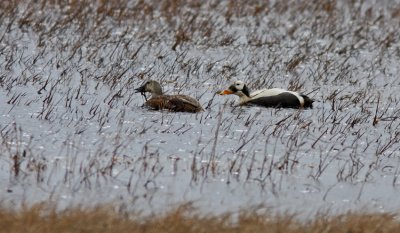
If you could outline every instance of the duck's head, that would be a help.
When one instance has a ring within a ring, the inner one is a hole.
[[[146,92],[149,92],[153,95],[151,96],[162,95],[162,90],[161,86],[157,81],[151,80],[149,81],[148,81],[140,87],[135,89],[138,94],[139,92],[143,94]]]
[[[221,91],[217,94],[222,95],[227,95],[232,94],[237,95],[240,97],[245,96],[250,97],[249,89],[247,87],[242,81],[235,81],[228,89]]]

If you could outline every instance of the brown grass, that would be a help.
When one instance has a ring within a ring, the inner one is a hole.
[[[22,186],[27,182],[44,186],[48,190],[57,189],[47,184],[58,183],[66,185],[78,178],[84,184],[80,190],[90,189],[99,179],[112,180],[120,178],[112,173],[117,169],[131,178],[124,184],[130,195],[135,193],[134,181],[145,186],[166,174],[168,164],[159,159],[168,156],[157,150],[154,154],[150,149],[153,133],[186,135],[192,131],[190,126],[173,124],[174,117],[160,119],[170,127],[164,128],[156,121],[122,125],[126,119],[136,119],[127,113],[139,109],[138,95],[132,89],[143,80],[154,79],[179,83],[179,88],[203,89],[202,83],[211,80],[215,88],[241,75],[248,77],[251,87],[287,87],[291,90],[308,91],[319,98],[311,120],[305,111],[287,116],[271,109],[271,121],[259,113],[233,112],[215,112],[224,102],[214,96],[208,101],[207,112],[201,115],[200,124],[216,123],[208,119],[219,118],[216,131],[210,130],[198,139],[197,147],[193,148],[191,170],[193,185],[198,185],[212,175],[222,177],[228,173],[228,183],[235,178],[238,183],[256,180],[262,189],[275,188],[266,184],[268,179],[275,184],[275,177],[296,172],[296,168],[311,167],[310,176],[300,178],[324,181],[324,176],[336,176],[338,182],[357,185],[361,179],[367,182],[372,172],[379,178],[387,164],[394,165],[393,186],[398,187],[399,163],[392,159],[399,148],[400,136],[398,130],[400,113],[398,104],[400,100],[388,86],[396,86],[397,81],[390,82],[390,60],[395,65],[399,57],[399,35],[396,29],[400,19],[400,7],[394,4],[388,9],[389,15],[384,15],[382,10],[371,8],[362,13],[361,9],[362,1],[296,1],[262,1],[142,0],[136,1],[114,0],[56,1],[52,0],[16,1],[0,1],[0,19],[3,23],[0,32],[0,56],[4,61],[0,66],[0,87],[7,95],[8,114],[22,115],[14,108],[25,107],[31,112],[38,112],[36,124],[49,123],[62,127],[75,127],[75,134],[58,139],[63,142],[59,153],[72,160],[52,164],[53,150],[39,151],[34,149],[43,142],[33,140],[42,137],[34,133],[28,140],[29,128],[19,120],[11,125],[1,121],[0,134],[1,156],[5,169],[9,163],[9,177],[3,176],[4,184],[8,178]],[[96,208],[74,208],[57,212],[53,206],[44,204],[13,211],[0,205],[0,232],[400,232],[396,214],[347,214],[338,216],[326,215],[312,216],[310,221],[301,221],[290,215],[277,216],[252,210],[213,216],[205,216],[186,204],[165,214],[149,217],[134,213],[115,213],[109,205]],[[94,154],[90,161],[78,163],[76,158],[85,153],[70,148],[80,136],[84,137],[88,120],[98,128],[98,137],[105,142],[93,145]],[[240,135],[231,152],[222,148],[231,141],[217,136],[230,136],[237,125],[249,129]],[[244,154],[241,149],[250,151],[260,142],[257,138],[267,138],[263,164],[258,164],[261,158],[255,158],[255,153]],[[105,125],[118,121],[114,139],[103,138],[103,133],[107,133]],[[388,72],[388,82],[385,86],[377,83],[375,73]],[[129,145],[145,142],[143,153],[131,152]],[[360,59],[359,52],[381,51],[370,59]],[[55,174],[59,167],[64,167],[64,179],[58,180]],[[303,153],[317,157],[310,167]],[[175,157],[173,170],[182,172]],[[222,57],[213,57],[214,49],[222,51]],[[363,155],[373,154],[373,159],[367,163]],[[302,36],[305,29],[311,29],[311,36]],[[326,40],[327,44],[315,45],[319,39]],[[349,23],[342,23],[348,15],[351,19]],[[179,74],[180,80],[172,78],[172,74]],[[26,48],[24,40],[32,36]],[[35,47],[35,52],[29,53],[30,47]],[[91,86],[90,81],[97,82],[96,87]],[[207,88],[204,93],[217,91]],[[141,201],[149,199],[147,193]],[[337,170],[327,171],[337,165]],[[120,108],[120,114],[112,114]],[[77,71],[81,77],[77,82]],[[100,94],[106,88],[109,92]],[[143,142],[141,137],[150,139]],[[12,187],[6,191],[13,193]]]
[[[273,216],[254,210],[241,211],[237,216],[232,213],[212,216],[199,215],[190,204],[183,205],[167,213],[149,217],[142,217],[137,214],[121,214],[110,210],[110,206],[104,206],[93,208],[73,208],[59,212],[55,211],[54,207],[44,204],[39,204],[29,208],[24,208],[19,211],[14,211],[4,208],[0,208],[0,232],[28,232],[32,233],[63,232],[170,232],[178,233],[182,232],[187,233],[194,232],[198,233],[203,232],[291,232],[301,233],[305,232],[309,233],[316,232],[361,232],[365,233],[374,232],[400,232],[400,223],[396,219],[396,215],[388,214],[347,214],[330,217],[323,215],[316,217],[309,221],[299,221],[292,215]]]

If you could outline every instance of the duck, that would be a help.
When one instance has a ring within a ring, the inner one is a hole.
[[[174,112],[186,112],[195,113],[200,112],[204,110],[200,104],[195,98],[185,95],[167,95],[163,94],[162,87],[157,81],[153,80],[149,80],[140,87],[135,89],[136,93],[140,93],[144,96],[146,101],[144,104],[147,107],[154,110],[168,110]],[[148,101],[145,93],[147,92],[151,93],[151,97]]]
[[[249,89],[245,83],[241,81],[236,81],[228,87],[228,89],[218,92],[219,95],[226,95],[233,94],[239,96],[239,105],[255,105],[267,107],[280,108],[312,108],[314,100],[303,94],[279,88],[265,89],[258,90],[250,93]]]

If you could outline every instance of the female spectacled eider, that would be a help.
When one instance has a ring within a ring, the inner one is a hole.
[[[189,96],[185,95],[164,95],[162,89],[162,88],[158,82],[153,80],[150,80],[140,87],[135,89],[137,93],[139,92],[145,97],[146,101],[144,105],[152,109],[157,110],[162,110],[164,109],[176,112],[189,112],[194,113],[204,111],[199,102],[195,99]],[[151,97],[148,101],[145,95],[146,91],[151,93]]]
[[[307,96],[299,93],[278,88],[266,89],[258,90],[251,93],[246,85],[241,81],[235,81],[229,88],[218,93],[218,94],[223,95],[233,94],[239,96],[239,105],[243,105],[252,104],[266,107],[285,108],[312,108],[314,101]]]

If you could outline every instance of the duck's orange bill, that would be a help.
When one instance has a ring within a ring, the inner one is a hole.
[[[228,90],[224,90],[222,91],[221,91],[217,94],[221,95],[225,95],[232,94],[235,92]]]

